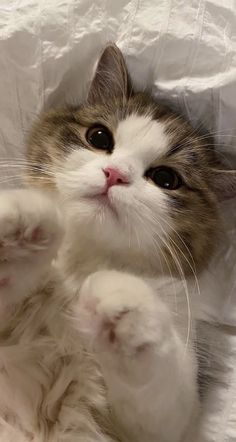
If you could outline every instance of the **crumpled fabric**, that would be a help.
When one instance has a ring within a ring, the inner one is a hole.
[[[33,121],[42,110],[66,102],[78,103],[83,99],[98,54],[108,41],[116,42],[125,55],[129,69],[136,85],[142,89],[150,86],[155,96],[186,116],[195,127],[204,127],[213,135],[216,145],[224,155],[236,152],[236,4],[234,0],[99,0],[95,2],[90,0],[0,0],[0,160],[1,170],[0,187],[8,187],[19,182],[23,166],[25,138]],[[200,285],[204,297],[203,308],[206,314],[221,324],[228,339],[230,351],[227,360],[228,380],[209,397],[209,412],[204,424],[206,440],[213,442],[236,442],[236,311],[236,231],[235,199],[222,206],[222,214],[225,219],[226,232],[223,242]],[[16,166],[21,160],[21,167]]]

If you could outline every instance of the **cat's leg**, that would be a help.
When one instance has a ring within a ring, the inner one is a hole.
[[[37,191],[21,189],[0,192],[0,314],[4,314],[5,309],[22,300],[33,290],[37,289],[38,285],[45,282],[46,275],[50,268],[51,261],[56,254],[62,237],[61,217],[57,207],[51,198]]]
[[[191,351],[182,340],[175,327],[172,316],[168,308],[153,290],[140,278],[130,275],[113,271],[103,271],[90,275],[81,288],[80,302],[78,307],[79,325],[92,343],[100,362],[108,389],[109,400],[112,405],[115,417],[127,436],[127,441],[144,442],[177,442],[181,440],[191,421],[197,413],[198,405],[198,398],[196,382],[196,361]]]

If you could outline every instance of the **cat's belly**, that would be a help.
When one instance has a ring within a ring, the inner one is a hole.
[[[93,437],[97,434],[101,434],[102,441],[103,426],[109,426],[109,416],[105,389],[100,371],[92,357],[85,352],[78,340],[76,352],[61,352],[63,347],[50,336],[40,336],[30,343],[22,342],[12,346],[0,347],[0,389],[1,393],[0,400],[0,442],[12,442],[45,441],[59,442],[64,434],[68,434],[68,441],[73,441],[75,436]],[[104,436],[104,441],[112,440]]]

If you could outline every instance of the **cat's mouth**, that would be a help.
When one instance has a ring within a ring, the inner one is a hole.
[[[105,210],[109,210],[116,218],[120,217],[118,215],[117,209],[114,203],[114,201],[109,194],[109,192],[106,192],[97,194],[93,195],[90,195],[89,198],[98,203],[99,207]]]

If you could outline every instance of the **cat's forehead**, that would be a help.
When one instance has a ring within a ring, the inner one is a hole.
[[[116,146],[119,150],[127,150],[136,154],[139,153],[141,156],[148,157],[149,160],[153,160],[166,154],[168,150],[170,142],[168,134],[165,131],[165,125],[162,121],[154,120],[149,115],[145,116],[141,116],[136,114],[131,114],[121,121],[118,124],[114,135]]]

